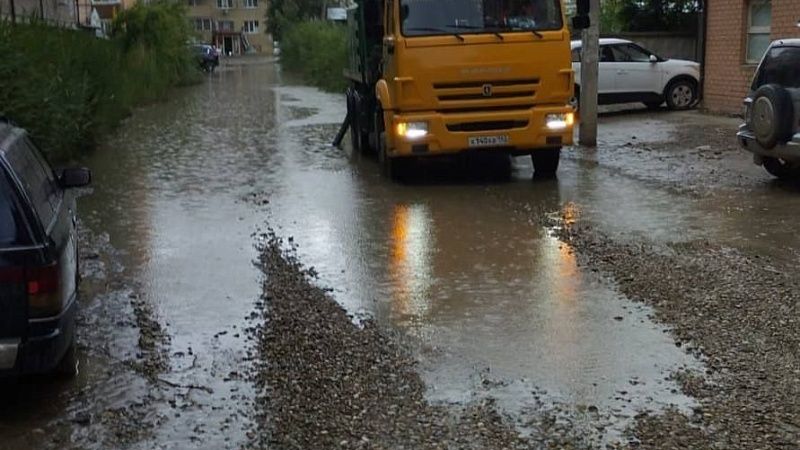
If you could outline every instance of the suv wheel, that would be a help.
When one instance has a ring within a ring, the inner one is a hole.
[[[763,166],[772,176],[785,180],[800,179],[800,166],[788,162],[777,158],[764,158]]]
[[[772,149],[780,142],[788,141],[792,135],[792,125],[794,121],[794,109],[791,96],[785,88],[774,84],[769,84],[760,87],[754,94],[750,121],[751,128],[754,133],[759,144],[766,149]]]
[[[672,81],[667,87],[665,92],[666,102],[670,109],[675,110],[686,110],[691,108],[695,105],[697,98],[697,83],[693,80],[683,78]]]

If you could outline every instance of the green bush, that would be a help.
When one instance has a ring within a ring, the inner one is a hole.
[[[186,45],[191,32],[182,9],[172,4],[157,2],[146,6],[138,5],[120,16],[116,24],[117,33],[110,39],[99,39],[85,32],[53,27],[33,21],[14,25],[6,21],[0,21],[0,102],[0,112],[27,130],[44,151],[56,157],[67,157],[91,147],[99,136],[116,126],[136,105],[158,99],[171,87],[194,80],[198,75]]]
[[[343,25],[321,21],[307,21],[292,25],[284,34],[284,38],[281,42],[281,62],[284,68],[299,75],[306,81],[325,90],[342,92],[346,86],[343,75],[343,71],[347,64],[347,30]]]

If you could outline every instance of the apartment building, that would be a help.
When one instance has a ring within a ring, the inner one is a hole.
[[[238,55],[271,51],[272,45],[271,40],[266,30],[267,0],[187,0],[190,20],[194,28],[200,35],[203,42],[215,44],[226,55]]]
[[[800,0],[706,0],[707,12],[707,26],[704,91],[704,106],[711,111],[734,114],[742,111],[742,101],[745,96],[757,65],[769,44],[773,40],[785,38],[800,38],[800,29],[797,24],[800,19]]]

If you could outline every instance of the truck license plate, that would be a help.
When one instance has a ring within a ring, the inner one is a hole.
[[[508,144],[509,140],[508,135],[501,135],[497,136],[492,136],[470,137],[468,141],[468,145],[472,148],[479,147],[487,147],[504,146]]]

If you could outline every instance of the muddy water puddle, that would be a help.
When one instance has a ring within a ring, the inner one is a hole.
[[[24,403],[25,394],[9,413],[13,420],[0,416],[0,449],[48,448],[211,449],[241,448],[251,427],[253,390],[245,375],[248,364],[247,318],[260,296],[260,272],[252,265],[256,255],[252,235],[264,218],[245,200],[251,185],[277,167],[272,160],[275,67],[267,63],[225,68],[210,76],[206,84],[179,91],[172,100],[136,113],[119,131],[83,162],[94,171],[93,191],[79,201],[85,233],[83,294],[79,337],[82,359],[82,375],[73,382],[54,386],[47,405]]]
[[[483,183],[460,178],[404,184],[389,183],[379,175],[374,160],[349,154],[350,163],[332,163],[326,139],[314,146],[314,139],[321,131],[332,132],[343,111],[324,106],[312,116],[291,120],[295,106],[340,101],[305,88],[290,88],[278,97],[277,117],[288,117],[277,131],[288,168],[276,178],[269,206],[269,222],[299,245],[300,258],[319,272],[322,285],[331,287],[337,300],[356,318],[369,317],[404,331],[417,346],[431,401],[464,404],[490,398],[515,420],[521,430],[534,431],[543,411],[575,417],[586,410],[586,432],[598,435],[597,442],[620,435],[637,411],[692,407],[694,401],[676,392],[677,386],[667,379],[673,372],[685,369],[699,370],[702,365],[677,347],[667,331],[648,320],[650,311],[621,297],[606,280],[578,265],[575,253],[532,219],[531,212],[553,212],[572,207],[573,213],[599,217],[608,210],[607,220],[627,219],[631,230],[651,232],[670,219],[660,203],[648,204],[627,181],[632,191],[623,190],[628,208],[620,208],[620,182],[605,184],[591,176],[592,168],[567,163],[562,181],[531,183],[530,162],[516,159],[507,182]],[[328,154],[308,160],[308,153]],[[577,197],[587,206],[578,211]],[[637,220],[652,213],[651,222]],[[346,151],[335,157],[346,162]],[[664,227],[664,236],[674,232]]]
[[[253,389],[243,375],[249,365],[247,319],[261,293],[253,234],[266,223],[297,245],[301,260],[318,271],[322,283],[357,321],[365,316],[402,331],[416,347],[431,401],[461,404],[491,398],[527,433],[540,429],[542,412],[584,425],[597,442],[619,435],[637,412],[694,405],[668,377],[678,369],[702,370],[702,364],[677,347],[667,330],[648,319],[651,311],[620,296],[612,282],[580,264],[574,252],[535,220],[541,214],[558,214],[595,225],[615,239],[665,244],[706,239],[780,255],[798,239],[774,225],[788,221],[785,211],[797,203],[788,190],[772,201],[768,185],[750,197],[685,198],[583,158],[569,156],[585,150],[569,149],[557,181],[531,182],[531,163],[523,157],[496,166],[505,172],[491,181],[454,175],[448,166],[431,168],[428,178],[406,184],[389,183],[379,175],[375,160],[328,146],[344,114],[342,98],[307,88],[283,85],[273,64],[247,64],[222,69],[201,86],[182,91],[172,101],[140,112],[85,163],[95,171],[94,192],[79,202],[93,250],[86,256],[81,342],[84,371],[78,380],[49,389],[25,388],[43,394],[34,404],[24,405],[24,395],[0,416],[0,449],[50,448],[72,443],[72,448],[240,448],[251,425]],[[654,142],[674,132],[674,126],[649,117]],[[623,145],[631,126],[621,126],[606,145]]]

